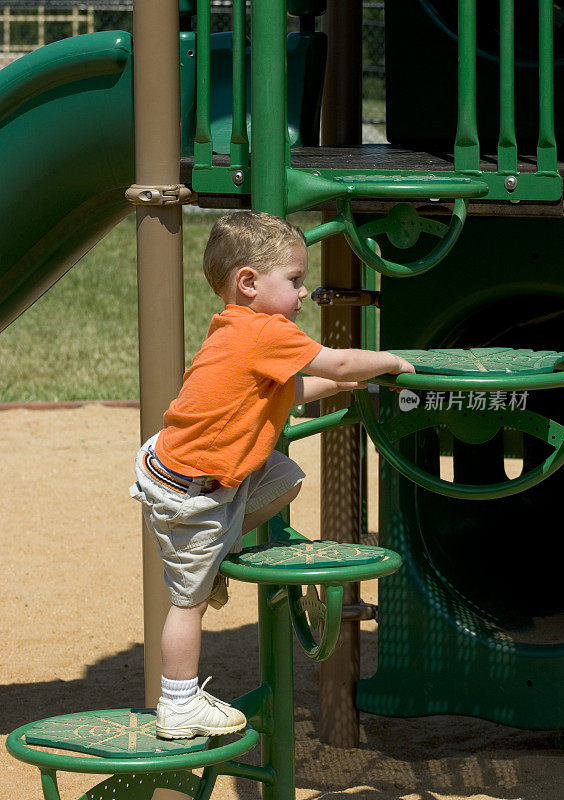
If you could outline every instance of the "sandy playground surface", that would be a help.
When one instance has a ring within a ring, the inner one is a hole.
[[[139,416],[137,409],[88,405],[72,410],[1,410],[0,436],[3,446],[0,516],[1,568],[0,732],[3,736],[26,721],[87,709],[143,705],[140,509],[127,495],[132,476],[132,460],[138,444]],[[361,747],[345,751],[318,743],[318,668],[297,651],[295,669],[297,800],[329,800],[561,800],[564,793],[561,741],[552,733],[521,731],[472,718],[436,717],[403,720],[362,715]],[[214,675],[211,692],[227,699],[257,684],[256,663],[250,655],[256,651],[256,603],[254,586],[232,583],[230,604],[224,612],[208,611],[200,676]],[[296,444],[292,454],[310,476],[297,502],[293,519],[298,529],[318,539],[318,449],[308,440]],[[5,800],[38,800],[41,796],[38,770],[9,758],[3,747],[0,752],[0,799]],[[259,800],[256,784],[225,777],[218,781],[213,797],[225,800]],[[362,675],[372,674],[376,658],[376,623],[362,623]],[[84,776],[60,775],[61,797],[74,800],[96,781]],[[374,600],[375,587],[371,584],[362,592],[365,600]]]

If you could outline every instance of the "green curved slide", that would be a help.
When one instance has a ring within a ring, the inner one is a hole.
[[[132,209],[123,193],[134,181],[133,55],[131,34],[119,31],[107,31],[73,37],[42,47],[0,70],[0,155],[2,187],[0,194],[0,332],[43,294]],[[326,46],[324,34],[299,32],[288,35],[287,52],[290,92],[288,100],[289,135],[293,145],[300,146],[317,143]],[[229,153],[232,106],[232,34],[212,34],[212,130],[215,152]],[[182,155],[189,156],[193,153],[196,85],[195,66],[196,37],[193,32],[180,32],[180,66],[182,138]],[[250,52],[246,62],[247,84],[250,78]]]
[[[0,194],[0,331],[48,289],[133,208],[123,195],[134,176],[133,75],[131,35],[114,31],[75,37],[40,48],[0,71],[0,153],[3,190]]]

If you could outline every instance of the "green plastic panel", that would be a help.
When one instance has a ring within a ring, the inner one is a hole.
[[[522,493],[481,503],[442,496],[418,487],[380,459],[379,544],[400,552],[405,564],[392,580],[379,583],[378,671],[357,685],[357,705],[362,712],[403,717],[431,714],[463,714],[519,727],[546,730],[564,726],[564,631],[562,612],[561,524],[558,500],[564,488],[564,469]],[[380,319],[381,349],[408,350],[489,347],[562,351],[564,347],[563,317],[562,220],[468,218],[457,248],[437,268],[409,283],[382,278]],[[452,472],[455,480],[465,483],[486,484],[506,480],[507,457],[523,457],[523,472],[542,461],[550,450],[535,436],[519,435],[519,452],[508,453],[503,431],[481,445],[452,441]],[[485,377],[459,378],[429,374],[411,377],[429,382],[423,389],[460,391],[473,388],[487,390],[523,388],[538,380],[563,381],[563,373],[509,377],[507,381]],[[440,428],[403,439],[398,448],[423,470],[441,475]],[[549,389],[528,393],[522,417],[539,415],[562,423],[562,390]],[[396,392],[380,391],[380,414],[383,421],[395,416],[408,420],[415,411],[402,412]],[[383,256],[393,257],[393,247],[384,241]]]
[[[105,757],[128,758],[151,758],[160,755],[169,755],[200,751],[206,748],[210,737],[198,737],[188,740],[165,740],[156,737],[156,712],[152,709],[113,709],[106,711],[98,711],[80,714],[73,714],[49,718],[39,721],[28,728],[25,737],[26,743],[30,745],[40,745]]]
[[[512,374],[531,375],[553,372],[564,368],[564,352],[503,348],[492,348],[446,349],[413,350],[392,350],[415,366],[417,372],[422,373],[442,375],[469,375],[508,376]]]

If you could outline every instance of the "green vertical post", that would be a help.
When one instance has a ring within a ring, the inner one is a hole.
[[[57,777],[57,772],[53,770],[41,769],[41,784],[45,800],[60,800],[60,796],[58,788]]]
[[[246,60],[246,11],[245,0],[234,0],[232,13],[233,29],[233,117],[230,153],[230,164],[231,168],[240,167],[248,168],[249,147],[247,133],[247,101]]]
[[[517,174],[518,169],[517,160],[517,146],[515,134],[514,62],[514,0],[500,0],[500,128],[498,146],[498,172],[505,174]]]
[[[276,587],[264,585],[258,585],[259,623],[259,666],[261,683],[266,683],[271,691],[271,714],[272,726],[270,731],[261,735],[262,766],[273,768],[276,778],[272,785],[262,785],[263,800],[295,800],[294,713],[293,646],[292,638],[293,634],[287,603],[280,603],[274,608],[269,605],[268,598]],[[258,542],[266,541],[268,534],[259,530]]]
[[[211,72],[211,45],[210,41],[211,23],[210,0],[197,0],[197,45],[196,49],[197,77],[196,90],[197,94],[196,123],[194,142],[194,169],[208,168],[212,166],[212,149],[211,124],[210,120],[211,94],[210,78]]]
[[[251,140],[252,186],[252,209],[284,217],[286,213],[286,166],[289,161],[287,144],[286,93],[286,0],[263,1],[252,3],[251,75],[251,109],[252,117]],[[275,770],[276,779],[272,785],[263,785],[263,800],[292,800],[295,796],[293,670],[292,630],[289,612],[285,603],[272,608],[267,598],[278,587],[270,586],[258,586],[259,644],[260,681],[268,684],[272,692],[272,729],[261,736],[262,764]],[[260,526],[257,539],[259,543],[268,540],[268,526]]]
[[[295,800],[295,764],[293,642],[293,631],[287,603],[279,603],[274,606],[269,603],[269,597],[281,587],[258,584],[259,665],[260,682],[271,689],[271,706],[270,711],[271,729],[261,735],[261,745],[262,765],[273,769],[276,776],[274,783],[262,786],[263,800]],[[257,545],[269,541],[271,527],[267,524],[257,528]],[[289,441],[283,433],[277,443],[277,449],[288,456]],[[290,521],[290,510],[288,506],[280,513],[287,525]]]
[[[455,146],[455,170],[461,172],[480,172],[480,154],[477,127],[476,102],[476,0],[459,0],[458,13],[459,28],[458,33],[458,121]]]
[[[252,127],[251,131],[252,177],[251,188],[253,209],[284,217],[287,209],[286,186],[286,168],[289,158],[287,143],[286,78],[286,0],[262,0],[252,3],[251,77],[251,89]]]
[[[537,150],[537,172],[544,172],[554,173],[557,169],[557,153],[554,126],[554,76],[553,33],[553,0],[539,0],[539,136]]]

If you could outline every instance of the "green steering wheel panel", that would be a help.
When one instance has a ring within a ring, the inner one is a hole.
[[[362,231],[357,225],[352,212],[350,202],[350,196],[337,201],[338,217],[342,221],[345,237],[351,248],[363,262],[373,269],[388,277],[409,277],[423,273],[429,270],[439,263],[452,249],[460,236],[466,218],[468,201],[464,198],[458,197],[455,201],[452,215],[445,234],[431,252],[424,257],[407,264],[400,264],[380,257],[372,248]]]
[[[405,477],[422,487],[446,496],[461,499],[487,500],[510,496],[525,490],[543,481],[564,464],[564,427],[556,422],[530,412],[521,412],[515,411],[510,414],[500,414],[499,424],[529,433],[542,439],[554,447],[554,451],[538,466],[514,479],[493,484],[477,485],[452,483],[426,472],[405,458],[391,443],[389,433],[393,430],[392,426],[386,427],[388,423],[380,423],[375,417],[367,390],[357,392],[356,403],[363,423],[369,436],[382,456]],[[425,424],[424,419],[420,414],[419,419],[423,420],[423,427],[428,427],[433,423]],[[511,426],[507,425],[506,419],[511,421]]]
[[[407,249],[415,245],[423,232],[443,239],[448,232],[448,225],[419,215],[415,207],[408,203],[397,203],[384,218],[379,217],[374,221],[370,221],[358,226],[358,230],[361,236],[366,239],[371,239],[380,235],[386,234],[391,244],[398,249]]]
[[[310,659],[316,661],[323,661],[333,653],[339,636],[341,625],[343,586],[326,586],[326,599],[321,613],[315,610],[314,618],[319,614],[324,624],[321,627],[321,619],[312,620],[310,611],[310,623],[306,618],[308,597],[303,599],[300,586],[288,586],[288,595],[289,609],[293,627],[302,648]],[[320,641],[316,642],[311,630],[312,627],[323,629]],[[308,586],[308,596],[314,587]]]
[[[535,412],[517,409],[513,411],[498,411],[490,410],[472,413],[453,408],[445,410],[419,408],[377,422],[384,435],[392,442],[414,433],[440,425],[447,427],[459,440],[471,444],[479,444],[489,441],[503,427],[531,435],[554,447],[559,447],[564,438],[564,426]],[[472,425],[468,424],[471,419]]]

